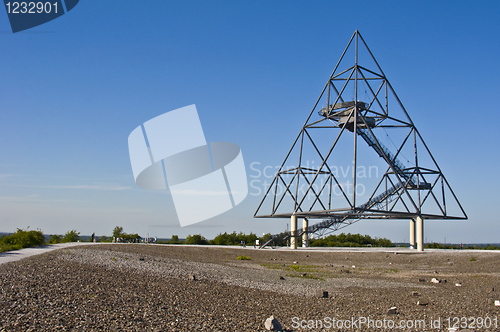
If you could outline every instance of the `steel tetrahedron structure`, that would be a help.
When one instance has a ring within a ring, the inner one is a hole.
[[[351,38],[322,91],[258,207],[254,217],[261,218],[291,218],[292,226],[289,234],[293,248],[296,237],[301,236],[306,246],[308,233],[319,233],[323,234],[340,229],[362,219],[411,219],[410,238],[413,245],[416,241],[422,251],[423,219],[467,219],[467,215],[428,147],[360,33],[356,31]],[[304,227],[297,229],[297,218],[304,218]],[[310,225],[308,219],[321,219],[317,223]]]

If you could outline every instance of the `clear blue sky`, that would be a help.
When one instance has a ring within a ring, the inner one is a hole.
[[[135,185],[128,155],[127,136],[138,125],[162,113],[196,103],[207,141],[231,141],[241,147],[249,175],[254,174],[250,167],[253,162],[274,166],[281,162],[308,114],[353,32],[359,29],[434,155],[469,216],[469,221],[430,221],[425,224],[427,241],[468,242],[500,242],[500,227],[497,214],[499,179],[498,173],[499,155],[497,127],[500,119],[498,102],[500,69],[500,4],[496,1],[342,1],[213,1],[160,1],[84,0],[68,14],[28,31],[12,34],[5,10],[0,10],[0,192],[0,231],[14,231],[18,227],[40,228],[46,233],[63,233],[73,228],[84,234],[110,234],[115,225],[123,226],[126,232],[165,237],[200,233],[210,238],[223,231],[279,232],[285,229],[288,220],[256,220],[251,217],[261,197],[251,195],[234,209],[210,220],[185,228],[179,228],[172,200],[168,193],[141,189]],[[408,222],[404,221],[359,222],[344,230],[388,238],[397,241],[408,240]]]

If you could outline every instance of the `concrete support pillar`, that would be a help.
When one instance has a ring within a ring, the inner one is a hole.
[[[303,248],[307,248],[308,246],[308,233],[306,233],[306,229],[308,228],[308,220],[309,219],[305,218],[303,220],[303,229],[302,242],[302,246]]]
[[[411,219],[410,222],[410,249],[415,249],[416,245],[416,224],[415,219]]]
[[[424,249],[424,225],[423,220],[420,216],[418,217],[417,218],[417,250],[419,251],[423,251]]]
[[[293,249],[297,249],[296,236],[295,238],[297,227],[297,217],[294,215],[292,215],[291,218],[291,231],[290,244],[290,248]]]

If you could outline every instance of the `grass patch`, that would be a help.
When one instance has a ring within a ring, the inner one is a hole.
[[[242,256],[238,256],[237,259],[240,260],[250,260],[252,259],[248,256],[240,255]]]
[[[322,278],[314,275],[310,275],[308,274],[304,276],[304,275],[291,274],[287,274],[286,276],[298,278],[310,279],[321,280],[326,280]]]
[[[271,264],[265,263],[263,264],[259,264],[263,267],[270,269],[285,269],[279,264]]]
[[[278,269],[292,271],[304,273],[307,272],[311,273],[312,272],[318,272],[319,269],[322,269],[322,267],[313,265],[294,265],[282,266],[282,264],[273,264],[265,263],[263,264],[259,264],[262,266],[271,269]]]
[[[317,272],[320,267],[312,265],[291,265],[290,268],[291,269],[297,272]]]
[[[474,262],[478,260],[474,257],[471,257],[470,260],[472,262]]]

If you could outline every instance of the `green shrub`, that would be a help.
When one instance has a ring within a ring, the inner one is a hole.
[[[205,238],[199,234],[194,234],[196,235],[188,235],[185,242],[187,244],[208,244],[208,242]]]
[[[424,245],[424,248],[444,249],[460,249],[460,246],[458,245],[447,244],[433,243],[428,243]]]
[[[289,241],[289,237],[287,240],[283,240],[288,236],[288,232],[281,232],[281,233],[276,236],[278,237],[275,237],[272,245],[275,246],[286,246],[288,241]],[[260,245],[262,245],[272,238],[272,236],[269,232],[261,237],[259,237]],[[297,246],[301,246],[301,237],[296,239],[298,240]],[[299,243],[300,240],[300,245]]]
[[[29,231],[18,228],[16,232],[12,234],[8,235],[3,235],[0,239],[0,251],[5,251],[16,250],[24,248],[36,246],[45,244],[45,238],[41,230],[34,231],[34,230]]]
[[[122,233],[120,237],[122,242],[136,243],[141,241],[140,240],[142,239],[137,233],[131,234]]]
[[[253,232],[248,235],[241,232],[237,234],[235,231],[229,234],[226,232],[218,234],[214,239],[210,241],[210,244],[221,245],[240,245],[242,241],[248,245],[252,245],[258,238]]]
[[[319,239],[309,239],[309,246],[314,247],[363,247],[367,246],[382,247],[392,247],[396,246],[388,239],[384,238],[372,238],[368,235],[355,234],[347,233],[348,234],[343,233],[336,235],[331,235],[327,237]]]
[[[178,235],[172,235],[171,239],[169,240],[171,241],[167,241],[167,243],[174,244],[180,244],[183,242],[179,239]]]
[[[240,260],[250,260],[252,259],[248,256],[240,255],[242,256],[238,256],[237,259]]]
[[[61,242],[76,242],[78,241],[80,237],[79,236],[80,232],[77,232],[76,230],[73,230],[66,232],[63,238],[62,238]]]
[[[48,243],[51,244],[56,244],[61,242],[62,240],[62,236],[60,235],[54,235],[56,234],[52,235],[51,236],[49,239]]]
[[[116,238],[121,238],[124,233],[123,231],[123,227],[116,226],[113,230],[112,236]]]
[[[123,231],[123,227],[117,226],[113,229],[113,231],[112,236],[116,239],[120,238],[120,242],[134,243],[138,243],[140,242],[142,238],[136,233],[132,234],[128,234]]]

